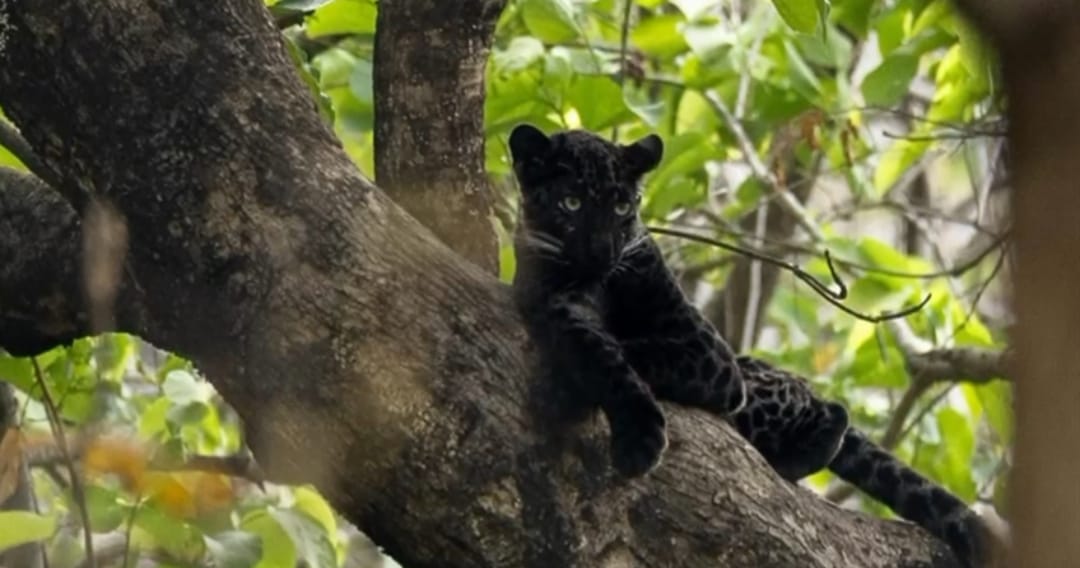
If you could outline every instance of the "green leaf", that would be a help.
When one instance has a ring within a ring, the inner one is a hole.
[[[168,423],[167,416],[172,406],[171,402],[166,397],[157,398],[144,409],[139,420],[139,432],[140,436],[150,439],[167,434]]]
[[[650,193],[644,208],[650,217],[662,218],[678,207],[685,207],[700,202],[704,196],[704,184],[684,176],[678,176],[665,181],[663,187]]]
[[[182,370],[177,370],[168,373],[162,386],[165,396],[175,405],[185,405],[195,402],[205,402],[207,398],[206,388],[192,374]]]
[[[545,51],[543,43],[537,38],[530,36],[520,36],[514,38],[505,49],[496,51],[492,58],[496,71],[502,73],[515,72],[526,68],[543,58]]]
[[[185,425],[196,424],[200,423],[209,412],[209,406],[201,402],[191,402],[193,403],[175,405],[170,408],[166,415],[166,420],[168,424],[174,427],[181,427]]]
[[[1002,443],[1011,446],[1014,439],[1014,419],[1012,411],[1012,389],[1009,383],[1002,381],[997,381],[975,387],[970,387],[975,389],[979,399],[982,404],[987,421],[1001,439]]]
[[[271,516],[267,508],[252,510],[242,520],[240,528],[260,538],[262,555],[257,567],[262,568],[295,568],[297,561],[296,547],[289,535],[275,518]]]
[[[658,127],[666,106],[662,101],[651,102],[644,94],[639,91],[633,90],[624,91],[623,102],[627,109],[631,111],[636,117],[649,126],[654,128]]]
[[[191,525],[167,514],[147,503],[142,503],[134,515],[134,525],[138,530],[137,539],[144,541],[144,546],[163,548],[170,556],[178,559],[193,562],[202,557],[205,552],[205,544],[199,531]]]
[[[296,548],[298,559],[306,562],[308,566],[335,566],[337,562],[335,552],[328,535],[319,523],[307,515],[298,511],[274,508],[269,510],[270,515],[281,527],[288,534]]]
[[[899,179],[902,174],[924,154],[929,147],[929,142],[925,140],[918,140],[902,139],[895,141],[885,152],[874,171],[873,184],[877,194],[872,197],[877,197],[881,195]]]
[[[828,6],[824,2],[807,0],[772,0],[775,8],[787,25],[793,29],[805,33],[815,33],[823,17],[823,6]]]
[[[294,489],[293,494],[296,509],[304,513],[321,524],[326,533],[331,535],[336,533],[337,529],[336,518],[332,509],[322,496],[310,486],[302,486]]]
[[[874,276],[865,276],[856,280],[848,286],[848,296],[844,302],[848,307],[857,310],[872,313],[899,308],[911,293],[906,287],[898,287],[893,280]]]
[[[974,452],[975,443],[974,434],[971,424],[967,417],[951,407],[946,406],[937,412],[937,422],[944,444],[946,461],[945,466],[947,473],[946,479],[948,487],[962,498],[969,501],[974,498],[974,484],[972,479],[970,466]]]
[[[653,16],[643,21],[631,31],[630,38],[634,45],[647,55],[661,59],[670,59],[688,50],[689,46],[686,38],[679,28],[684,20],[683,16],[676,14],[669,14],[660,16]]]
[[[258,564],[263,555],[262,542],[258,535],[240,531],[228,531],[212,536],[205,536],[204,541],[207,548],[214,560],[216,568],[250,568]]]
[[[703,199],[705,190],[703,182],[693,178],[703,176],[704,163],[719,156],[719,151],[708,135],[702,132],[690,131],[668,138],[665,142],[664,157],[657,169],[649,178],[647,184],[645,210],[652,216],[663,216],[675,206],[685,206],[697,204]]]
[[[883,57],[887,56],[895,49],[902,45],[907,36],[906,25],[907,20],[911,13],[909,2],[901,2],[878,18],[874,28],[877,33],[878,45],[879,50]]]
[[[523,20],[530,33],[545,42],[552,43],[566,42],[577,38],[582,34],[575,18],[575,9],[571,0],[520,0],[519,5]]]
[[[499,251],[499,265],[500,269],[499,280],[506,284],[512,284],[516,270],[516,258],[514,249],[511,242],[506,241],[501,244]]]
[[[578,76],[568,92],[566,102],[577,109],[583,127],[593,131],[598,131],[610,127],[628,117],[629,111],[625,104],[619,85],[611,77],[599,76]]]
[[[25,393],[34,393],[36,398],[40,398],[40,394],[35,393],[36,388],[36,384],[33,367],[29,358],[21,357],[15,357],[8,355],[0,355],[0,379],[13,385]]]
[[[682,31],[685,41],[695,54],[704,60],[710,61],[718,58],[729,50],[737,42],[737,37],[733,32],[729,31],[728,26],[718,23],[692,23],[685,26]]]
[[[305,29],[308,36],[313,38],[329,35],[337,35],[354,34],[373,35],[375,30],[376,14],[376,6],[373,0],[336,0],[331,3],[323,6],[314,12],[307,20]]]
[[[0,513],[0,551],[23,544],[41,541],[47,539],[52,536],[56,528],[56,518],[44,516],[24,511],[5,511]]]
[[[904,54],[894,54],[885,58],[879,66],[868,74],[863,80],[861,88],[866,104],[874,106],[895,106],[908,93],[909,86],[917,71],[919,61],[917,57]]]
[[[371,61],[360,59],[356,63],[349,77],[349,87],[356,100],[365,105],[369,105],[373,108],[374,103],[373,86],[373,66]]]
[[[866,387],[877,387],[900,388],[907,384],[908,378],[904,365],[904,359],[902,354],[890,340],[879,341],[879,335],[872,334],[856,348],[854,358],[848,372],[854,379],[855,384]]]
[[[91,526],[94,532],[102,533],[111,531],[117,528],[129,517],[130,507],[122,502],[118,491],[98,486],[90,485],[85,488],[86,504]]]
[[[865,39],[868,33],[872,10],[875,4],[875,0],[841,0],[833,2],[832,16],[835,22],[846,28],[860,39]]]
[[[926,261],[906,255],[892,246],[874,237],[865,237],[858,240],[857,251],[866,261],[876,267],[894,270],[915,272],[922,271],[928,271],[932,268]]]

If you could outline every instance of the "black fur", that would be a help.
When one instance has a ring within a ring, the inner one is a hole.
[[[803,379],[750,357],[738,357],[713,326],[686,299],[638,216],[641,177],[660,163],[663,145],[657,136],[649,136],[629,145],[617,145],[585,131],[566,131],[549,136],[525,124],[512,131],[510,146],[522,195],[520,224],[514,240],[518,266],[514,282],[515,299],[550,372],[576,402],[603,409],[611,430],[611,463],[625,476],[643,475],[658,464],[666,445],[665,422],[657,398],[706,409],[727,418],[784,478],[793,481],[826,467],[949,544],[966,566],[982,566],[985,541],[981,522],[964,503],[848,427],[848,414],[841,405],[817,398]]]

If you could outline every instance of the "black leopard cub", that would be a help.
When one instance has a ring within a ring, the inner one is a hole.
[[[665,422],[657,398],[704,408],[727,418],[784,478],[793,481],[826,467],[947,542],[967,566],[979,566],[984,537],[977,516],[961,501],[911,469],[849,427],[845,408],[817,397],[802,379],[755,359],[736,356],[718,332],[686,299],[638,216],[641,177],[660,163],[663,145],[657,136],[648,136],[629,145],[616,145],[586,131],[567,131],[548,136],[530,125],[521,125],[512,132],[509,145],[522,194],[521,213],[515,239],[517,270],[513,285],[517,305],[552,377],[558,378],[574,403],[603,409],[611,429],[611,463],[626,476],[642,475],[658,463],[666,445]]]
[[[657,464],[666,445],[665,420],[656,398],[702,406],[726,416],[743,406],[746,391],[731,348],[686,299],[639,218],[640,179],[660,162],[663,146],[658,136],[649,136],[629,145],[615,145],[585,131],[569,131],[549,137],[534,127],[523,124],[514,130],[509,142],[522,195],[520,223],[515,238],[517,269],[514,281],[515,298],[535,342],[577,398],[599,406],[607,417],[611,432],[611,456],[614,466],[626,476],[642,475]]]

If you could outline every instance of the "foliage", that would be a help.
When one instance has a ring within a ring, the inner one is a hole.
[[[828,282],[829,270],[821,255],[828,249],[850,290],[846,304],[864,312],[893,310],[932,294],[926,307],[897,327],[860,321],[830,306],[788,275],[761,295],[764,319],[749,345],[762,356],[810,377],[823,394],[847,404],[857,425],[877,437],[897,418],[897,405],[914,384],[905,367],[904,330],[930,346],[1002,347],[1006,338],[986,314],[995,312],[993,279],[1001,272],[1003,227],[985,217],[986,198],[999,175],[994,63],[979,40],[944,0],[754,0],[513,0],[498,23],[495,48],[487,69],[486,133],[488,170],[510,208],[514,199],[506,142],[511,127],[526,120],[547,129],[580,127],[609,132],[624,142],[655,130],[665,138],[666,156],[645,187],[644,211],[649,223],[679,226],[786,257]],[[236,417],[187,361],[125,335],[113,333],[45,353],[32,360],[0,356],[0,377],[18,389],[20,429],[1,434],[0,465],[24,458],[31,466],[39,512],[0,512],[0,547],[42,540],[53,567],[76,566],[82,558],[78,510],[84,505],[94,534],[131,537],[111,566],[123,563],[123,556],[146,557],[167,565],[270,566],[363,566],[358,550],[372,546],[342,522],[312,488],[265,485],[219,472],[175,470],[195,456],[227,456],[242,451],[242,438]],[[901,415],[895,452],[967,500],[986,499],[998,506],[1012,440],[1011,389],[1001,381],[973,385],[959,378],[927,387],[908,413]],[[374,0],[281,0],[268,3],[279,20],[292,22],[283,32],[302,75],[354,161],[369,175],[373,173],[372,43],[376,11]],[[673,264],[685,272],[687,288],[708,303],[729,281],[735,261],[729,254],[700,244],[663,239]],[[55,401],[88,484],[82,504],[74,497],[49,427],[42,383]],[[773,204],[767,215],[796,215],[803,228],[771,235],[757,219],[764,204]],[[514,273],[509,227],[500,227],[502,278]],[[12,485],[15,468],[0,467],[0,502]],[[822,491],[836,484],[829,474],[818,474],[809,483]],[[0,150],[3,165],[18,164],[5,150]],[[778,210],[780,194],[796,197]],[[855,504],[883,513],[870,501]]]

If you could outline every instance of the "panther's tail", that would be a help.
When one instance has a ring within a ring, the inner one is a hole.
[[[981,568],[987,565],[991,535],[976,512],[954,495],[918,473],[856,430],[849,429],[845,434],[840,448],[828,468],[841,478],[888,506],[898,515],[921,526],[933,535],[948,544],[961,562],[969,568]]]

